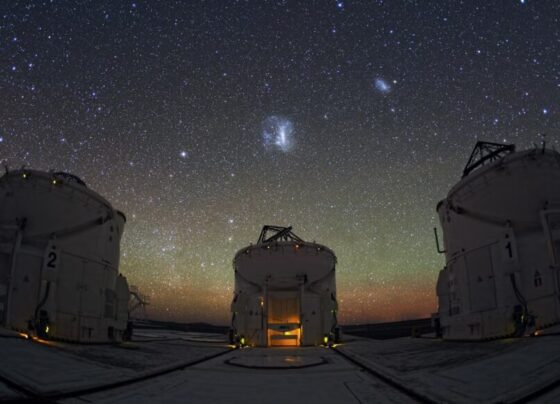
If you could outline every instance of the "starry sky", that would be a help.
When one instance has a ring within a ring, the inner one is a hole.
[[[458,180],[476,139],[517,144],[520,149],[541,142],[543,133],[549,145],[558,145],[560,138],[560,2],[547,0],[455,1],[438,0],[234,1],[5,0],[0,2],[0,161],[12,167],[63,170],[77,175],[128,216],[122,243],[121,271],[151,299],[148,317],[181,321],[205,321],[227,325],[233,289],[232,259],[237,250],[257,240],[262,225],[292,225],[299,237],[331,247],[338,256],[337,279],[341,323],[399,320],[427,316],[436,309],[435,282],[445,260],[436,252],[432,228],[438,224],[434,206]]]

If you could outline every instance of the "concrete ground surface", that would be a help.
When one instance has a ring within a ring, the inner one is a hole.
[[[23,339],[16,333],[4,330],[0,334],[0,401],[30,399],[69,403],[98,402],[145,402],[234,403],[238,402],[347,403],[404,403],[418,401],[452,403],[483,402],[487,403],[510,402],[527,399],[549,403],[560,402],[560,335],[481,342],[449,342],[431,338],[402,338],[390,340],[375,340],[346,336],[344,343],[332,349],[320,347],[284,348],[246,348],[233,350],[220,335],[161,330],[138,331],[132,342],[118,345],[83,345],[54,342],[42,343]],[[410,391],[418,395],[414,398],[409,395]]]

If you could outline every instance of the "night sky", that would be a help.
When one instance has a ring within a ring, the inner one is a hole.
[[[297,236],[331,247],[338,256],[337,277],[341,322],[386,321],[425,316],[436,310],[435,282],[445,260],[436,252],[432,228],[438,224],[435,206],[459,178],[476,139],[517,144],[520,149],[541,142],[543,132],[551,146],[560,141],[560,2],[541,0],[461,1],[227,1],[5,1],[0,1],[0,160],[11,167],[67,171],[77,175],[128,216],[122,243],[121,272],[152,299],[147,314],[153,318],[228,324],[234,277],[231,263],[236,251],[256,240],[263,224],[292,225]]]

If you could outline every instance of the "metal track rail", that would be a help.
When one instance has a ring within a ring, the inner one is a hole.
[[[235,351],[238,348],[230,348],[208,356],[178,364],[168,368],[118,381],[69,391],[43,394],[0,375],[0,382],[21,395],[17,397],[9,398],[5,402],[54,403],[59,400],[85,396],[128,386],[189,368]],[[417,391],[371,367],[334,346],[333,351],[344,359],[400,393],[417,402],[427,404],[434,404],[440,401],[429,397],[423,393]],[[555,380],[539,389],[512,400],[505,400],[512,404],[519,404],[534,401],[556,389],[560,388],[560,380]]]
[[[560,388],[560,380],[555,380],[542,388],[527,394],[510,402],[513,404],[522,404],[534,401],[538,399],[548,393],[556,389]]]
[[[16,397],[12,397],[4,399],[0,399],[3,403],[8,402],[17,402],[38,403],[42,402],[47,403],[51,402],[50,400],[42,396],[34,391],[14,382],[11,380],[0,375],[0,382],[4,384],[13,390],[21,394],[23,396]]]
[[[403,394],[417,402],[427,404],[435,404],[439,402],[430,398],[425,395],[414,390],[401,383],[400,383],[373,369],[340,350],[334,347],[333,351],[364,371],[368,373]]]

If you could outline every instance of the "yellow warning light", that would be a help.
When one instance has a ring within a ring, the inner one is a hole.
[[[48,335],[49,331],[49,327],[48,324],[45,328],[45,333],[47,333]]]
[[[324,344],[328,344],[329,339],[327,335],[325,335],[323,339]]]
[[[243,336],[240,340],[240,343],[242,346],[245,345],[245,339]]]

